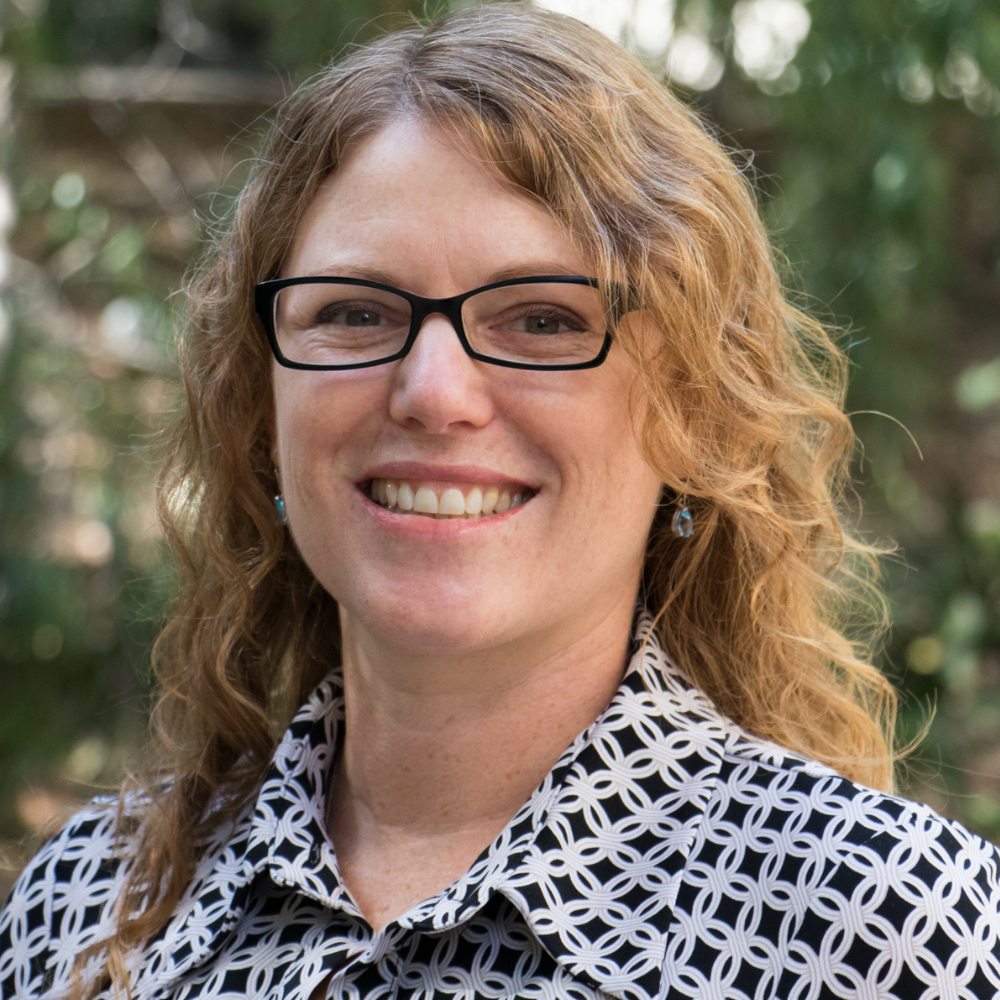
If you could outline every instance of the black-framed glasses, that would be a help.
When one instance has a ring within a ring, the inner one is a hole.
[[[451,323],[466,353],[479,361],[511,368],[537,370],[573,370],[597,367],[606,359],[612,340],[596,278],[558,275],[528,277],[492,283],[452,297],[434,300],[374,281],[345,277],[312,276],[269,280],[255,286],[255,305],[277,362],[286,367],[309,370],[350,370],[380,365],[404,357],[411,349],[427,316],[442,313]]]

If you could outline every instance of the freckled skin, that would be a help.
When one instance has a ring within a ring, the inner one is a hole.
[[[573,737],[600,713],[619,683],[643,553],[661,485],[638,451],[628,402],[632,379],[627,359],[615,346],[601,368],[571,372],[521,372],[470,360],[447,320],[433,315],[425,323],[409,356],[392,364],[354,372],[305,372],[274,367],[276,452],[293,537],[316,578],[340,603],[344,640],[347,739],[331,797],[330,826],[345,881],[373,925],[380,925],[459,876],[511,817]],[[378,269],[397,286],[432,297],[450,296],[487,283],[502,269],[530,265],[529,273],[591,274],[592,269],[547,210],[502,183],[445,135],[421,123],[401,120],[362,144],[323,187],[304,219],[282,273],[292,275]],[[459,521],[431,521],[443,527],[437,537],[413,537],[386,527],[386,516],[356,486],[371,468],[389,461],[478,466],[538,490],[532,499],[510,515],[462,535]]]

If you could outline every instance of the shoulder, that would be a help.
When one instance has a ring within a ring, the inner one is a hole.
[[[802,844],[812,840],[820,843],[831,860],[840,863],[863,857],[870,864],[886,863],[903,864],[902,853],[908,858],[928,856],[964,861],[974,858],[977,867],[996,884],[1000,874],[1000,854],[996,847],[925,805],[850,781],[827,766],[743,734],[731,742],[723,756],[714,806],[715,816],[745,814],[749,821],[743,828],[748,832],[760,824]]]
[[[635,673],[671,728],[695,745],[705,765],[697,774],[712,777],[699,785],[703,803],[678,890],[678,917],[687,943],[718,939],[714,922],[755,932],[773,944],[798,940],[803,948],[867,951],[895,957],[928,948],[921,967],[938,970],[959,954],[990,969],[991,996],[1000,995],[1000,850],[926,806],[852,782],[830,768],[747,733],[726,717],[666,658],[647,625],[648,641]]]
[[[689,858],[686,905],[698,912],[711,892],[726,897],[734,920],[780,955],[781,995],[802,979],[843,984],[845,996],[874,995],[919,996],[936,983],[954,983],[963,997],[994,997],[1000,993],[1000,854],[996,847],[926,806],[853,783],[824,766],[740,733],[728,741],[697,845]]]
[[[0,914],[0,999],[43,996],[56,983],[67,979],[77,954],[109,933],[114,902],[121,882],[122,862],[118,846],[116,801],[97,800],[73,817],[33,859],[19,877]]]

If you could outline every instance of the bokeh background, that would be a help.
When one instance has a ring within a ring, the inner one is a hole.
[[[171,582],[152,506],[155,442],[177,399],[171,336],[180,312],[175,290],[213,227],[224,223],[274,101],[344,47],[399,25],[424,4],[390,0],[0,0],[0,854],[0,895],[46,823],[119,778],[144,742],[149,693],[149,652]],[[904,790],[996,840],[1000,835],[1000,3],[988,0],[551,0],[545,5],[583,17],[622,41],[702,112],[754,181],[791,285],[815,310],[841,326],[854,368],[849,407],[862,443],[853,469],[863,528],[872,540],[896,540],[900,555],[885,565],[894,625],[882,663],[904,691],[903,735],[912,734],[935,711],[926,739],[904,775]]]

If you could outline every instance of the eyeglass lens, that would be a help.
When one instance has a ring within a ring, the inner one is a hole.
[[[462,305],[462,328],[473,351],[493,359],[522,363],[559,366],[586,363],[597,357],[604,343],[606,323],[601,296],[593,287],[564,283],[524,283],[482,291],[468,298]],[[405,298],[385,290],[350,284],[319,282],[287,286],[278,292],[274,307],[274,326],[279,348],[287,360],[301,364],[344,365],[375,361],[395,355],[404,347],[411,327],[411,305]]]

